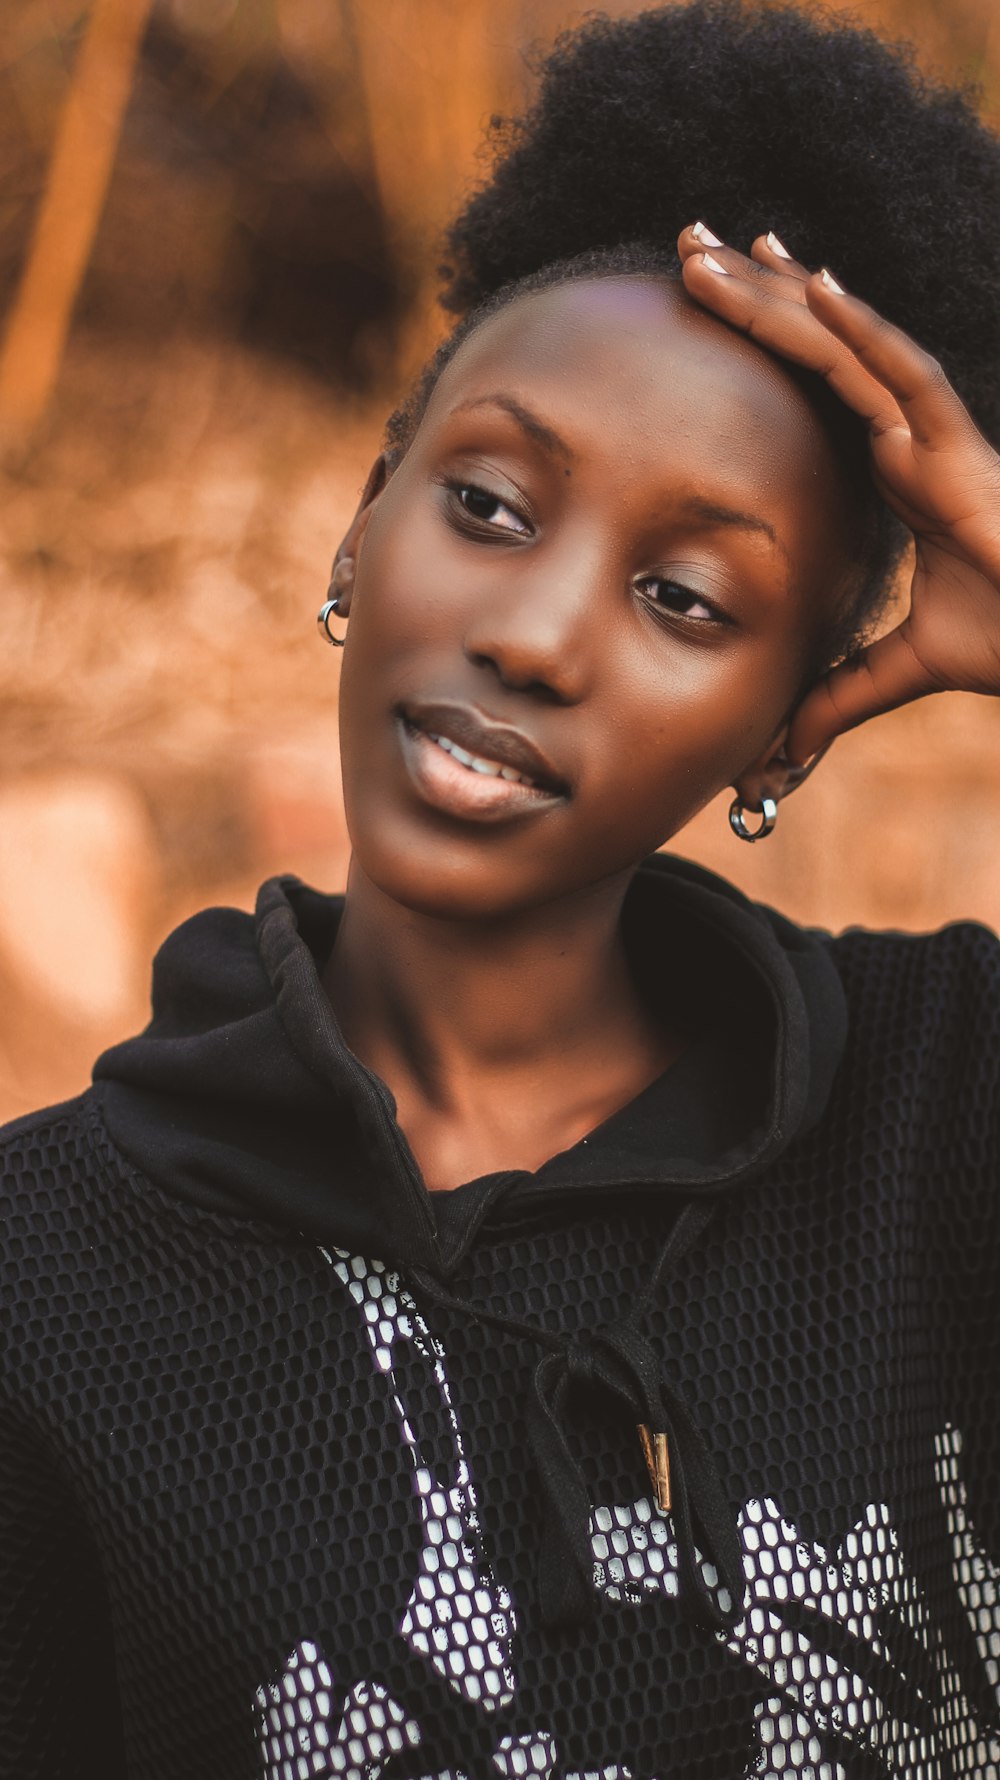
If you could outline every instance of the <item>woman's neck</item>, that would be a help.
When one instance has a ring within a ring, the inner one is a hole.
[[[621,909],[629,879],[624,875],[577,896],[500,922],[450,921],[415,913],[389,899],[354,865],[336,944],[323,979],[348,1044],[363,1062],[386,1081],[395,1097],[401,1124],[431,1187],[444,1187],[500,1168],[533,1167],[578,1139],[669,1066],[681,1046],[645,1010],[629,973],[621,931]]]

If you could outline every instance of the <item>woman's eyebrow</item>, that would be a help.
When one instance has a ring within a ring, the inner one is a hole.
[[[557,456],[566,461],[575,461],[575,453],[563,437],[531,410],[527,408],[515,398],[503,392],[497,392],[468,400],[458,405],[453,412],[461,412],[486,406],[498,407],[510,415],[532,439],[551,455]]]
[[[694,495],[685,502],[682,510],[684,514],[714,527],[728,527],[758,532],[766,536],[777,549],[787,556],[787,551],[770,523],[761,516],[726,507]]]
[[[575,460],[576,454],[566,440],[552,427],[514,397],[505,392],[493,392],[486,395],[472,398],[457,405],[453,412],[458,413],[485,407],[498,407],[512,417],[531,438],[550,454],[571,462]],[[786,557],[787,552],[771,524],[761,516],[739,510],[692,495],[682,506],[684,515],[711,526],[746,530],[762,534]]]

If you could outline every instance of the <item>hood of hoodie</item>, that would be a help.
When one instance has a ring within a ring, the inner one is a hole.
[[[316,1240],[448,1276],[478,1234],[586,1194],[672,1189],[685,1198],[721,1193],[752,1179],[823,1113],[845,1038],[845,1000],[825,937],[796,927],[695,865],[658,853],[635,873],[623,910],[626,944],[642,994],[688,1021],[697,1036],[679,1062],[596,1130],[533,1173],[505,1170],[447,1193],[429,1193],[396,1119],[390,1089],[347,1048],[321,980],[344,902],[289,878],[273,878],[260,891],[254,915],[219,907],[192,917],[167,938],[153,966],[153,1015],[143,1034],[105,1052],[94,1069],[94,1087],[115,1145],[161,1190],[217,1213],[291,1226]]]
[[[114,1144],[160,1190],[215,1212],[285,1225],[326,1243],[449,1276],[473,1242],[495,1229],[608,1191],[665,1192],[691,1200],[734,1190],[753,1179],[824,1111],[847,1032],[845,997],[825,940],[748,901],[722,879],[677,858],[657,854],[639,869],[625,899],[623,929],[636,980],[652,1003],[684,1018],[696,1037],[670,1070],[585,1138],[532,1173],[506,1170],[445,1193],[429,1193],[396,1118],[391,1092],[347,1048],[321,981],[344,901],[315,891],[291,878],[272,879],[261,888],[255,914],[211,908],[183,924],[164,943],[154,963],[152,1020],[142,1034],[104,1053],[94,1069],[95,1090]]]
[[[594,1610],[589,1496],[570,1428],[581,1402],[601,1395],[643,1434],[658,1503],[673,1513],[681,1594],[692,1615],[719,1630],[741,1614],[744,1580],[737,1520],[694,1414],[649,1337],[649,1309],[706,1227],[722,1197],[754,1179],[823,1112],[846,1032],[845,1000],[826,942],[747,902],[724,882],[684,862],[657,856],[639,869],[624,900],[623,931],[635,982],[648,1001],[694,1035],[676,1063],[627,1105],[535,1172],[508,1170],[432,1195],[398,1124],[390,1089],[348,1050],[321,982],[344,903],[286,878],[264,884],[254,916],[214,909],[189,921],[168,940],[155,961],[152,1021],[143,1035],[104,1054],[95,1070],[95,1086],[113,1142],[159,1188],[214,1211],[289,1226],[298,1236],[400,1268],[409,1286],[430,1303],[514,1333],[543,1349],[526,1394],[524,1429],[546,1512],[536,1580],[543,1622],[570,1626]],[[663,1240],[646,1282],[612,1324],[595,1314],[582,1334],[554,1330],[485,1307],[451,1288],[471,1244],[542,1219],[579,1217],[582,1204],[610,1195],[664,1195]],[[703,1556],[722,1589],[712,1589]]]

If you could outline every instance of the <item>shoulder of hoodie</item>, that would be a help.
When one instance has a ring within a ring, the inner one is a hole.
[[[972,919],[956,920],[931,931],[919,932],[851,926],[840,932],[800,924],[765,903],[754,901],[729,881],[706,868],[674,855],[656,855],[648,864],[656,864],[740,905],[764,923],[787,952],[823,951],[842,981],[856,1033],[860,1025],[891,1026],[898,1018],[899,996],[906,998],[914,1015],[920,1008],[925,1039],[936,1031],[943,1037],[958,1024],[968,1034],[970,1015],[980,1024],[996,1016],[995,1066],[1000,1075],[1000,937],[984,923]]]
[[[23,1147],[30,1147],[33,1138],[41,1140],[81,1121],[90,1090],[85,1090],[78,1095],[15,1117],[0,1127],[0,1161],[9,1153]]]
[[[105,1172],[94,1136],[92,1096],[89,1089],[75,1097],[20,1116],[0,1128],[0,1289],[7,1309],[7,1334],[26,1300],[51,1288],[53,1270],[67,1254],[86,1246],[90,1206],[101,1193]]]
[[[23,1114],[0,1126],[0,1205],[9,1194],[12,1174],[15,1179],[23,1173],[34,1173],[35,1157],[43,1146],[78,1145],[82,1153],[92,1155],[95,1169],[101,1165],[95,1150],[95,1104],[93,1087],[89,1086],[77,1095]],[[160,947],[156,957],[168,961],[176,954],[189,966],[203,966],[208,978],[212,962],[225,953],[231,961],[242,953],[246,968],[248,989],[253,992],[264,977],[256,947],[254,915],[236,908],[215,906],[198,911],[172,930]]]
[[[157,952],[157,959],[169,960],[176,953],[205,967],[225,952],[230,958],[242,951],[251,970],[262,975],[255,940],[253,915],[237,908],[214,906],[195,912],[167,935]],[[75,1096],[21,1115],[0,1126],[0,1154],[46,1131],[78,1123],[84,1118],[90,1095],[89,1087]]]

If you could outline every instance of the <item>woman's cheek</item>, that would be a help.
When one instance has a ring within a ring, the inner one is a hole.
[[[685,788],[696,797],[707,787],[708,797],[728,782],[732,774],[741,770],[754,755],[757,730],[764,728],[759,702],[746,699],[746,680],[733,671],[708,671],[691,683],[675,687],[668,704],[659,708],[646,730],[652,742],[652,758],[663,764],[667,784],[676,791]]]
[[[366,637],[377,627],[381,660],[388,662],[407,651],[413,644],[434,639],[446,627],[453,635],[460,615],[461,565],[453,560],[454,552],[443,546],[435,528],[427,524],[407,528],[406,542],[395,536],[383,543],[377,536],[359,564],[356,610]]]

